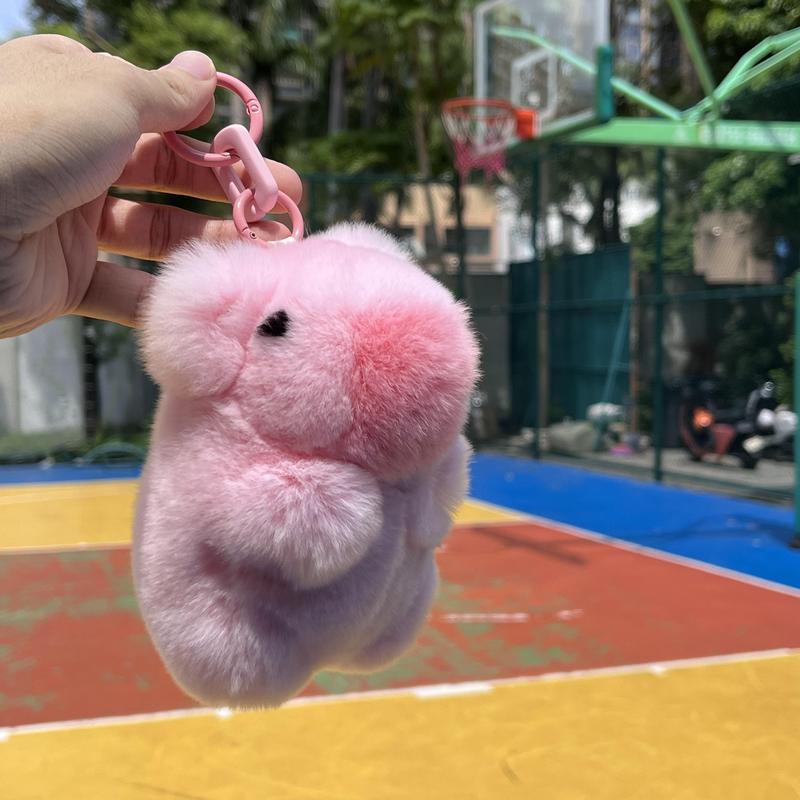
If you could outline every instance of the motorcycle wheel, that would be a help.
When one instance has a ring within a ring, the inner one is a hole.
[[[755,457],[745,452],[743,453],[737,454],[740,461],[740,466],[744,469],[750,470],[754,470],[758,464],[758,458]]]

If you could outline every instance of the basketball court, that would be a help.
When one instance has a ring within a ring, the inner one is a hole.
[[[245,713],[199,709],[178,690],[160,664],[138,615],[130,575],[128,538],[137,481],[112,470],[56,469],[50,473],[26,468],[4,471],[0,499],[4,523],[0,541],[0,661],[4,690],[0,703],[0,766],[10,798],[75,798],[406,797],[578,797],[795,798],[800,788],[791,757],[800,720],[800,565],[785,544],[792,534],[789,511],[496,456],[479,456],[472,472],[479,499],[466,502],[440,559],[441,586],[428,624],[412,652],[388,670],[370,676],[319,675],[297,700],[278,710]],[[764,556],[753,574],[734,569],[746,550]],[[529,516],[525,511],[540,505],[553,519]],[[594,530],[575,526],[595,519]]]
[[[792,509],[622,479],[534,460],[479,454],[472,465],[472,492],[438,558],[441,578],[435,605],[415,647],[392,667],[371,675],[318,674],[297,699],[276,710],[244,712],[199,708],[177,688],[159,661],[137,609],[130,568],[130,539],[138,469],[68,466],[0,468],[0,783],[8,800],[100,800],[381,799],[541,798],[545,800],[788,800],[800,798],[800,771],[796,769],[800,715],[800,552],[788,547],[796,531]],[[532,147],[529,138],[635,146],[724,148],[786,153],[800,151],[800,127],[795,123],[754,124],[713,118],[722,100],[743,85],[778,65],[800,47],[800,32],[750,56],[692,109],[677,110],[612,74],[607,3],[594,0],[488,0],[475,12],[475,97],[446,120],[460,170],[502,174],[506,146]],[[613,93],[624,95],[654,116],[614,120]],[[692,39],[679,0],[669,0],[684,36]],[[694,65],[703,73],[703,57],[690,45]]]

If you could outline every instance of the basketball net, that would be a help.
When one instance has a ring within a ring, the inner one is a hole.
[[[536,131],[536,111],[532,109],[518,109],[506,101],[495,99],[459,98],[443,103],[442,116],[445,129],[454,149],[455,165],[464,180],[474,168],[482,170],[487,179],[501,175],[505,168],[505,151],[514,138],[527,139],[534,138]]]

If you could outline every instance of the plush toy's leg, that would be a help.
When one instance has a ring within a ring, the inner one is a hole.
[[[191,579],[186,571],[167,567],[148,553],[137,559],[138,595],[142,614],[158,650],[171,674],[186,692],[206,704],[218,706],[276,706],[294,696],[309,680],[315,667],[295,633],[264,595],[270,579],[267,575],[231,576],[224,566],[202,570]]]
[[[356,670],[370,671],[390,663],[401,655],[411,645],[427,615],[435,593],[437,584],[437,574],[435,564],[431,558],[419,585],[419,589],[412,602],[405,612],[395,616],[381,634],[353,658],[349,667]]]
[[[281,619],[251,598],[243,598],[222,592],[204,602],[202,610],[196,607],[160,620],[156,617],[149,620],[151,631],[169,670],[185,691],[205,704],[217,706],[252,707],[278,705],[294,696],[310,679],[313,668],[296,636]]]

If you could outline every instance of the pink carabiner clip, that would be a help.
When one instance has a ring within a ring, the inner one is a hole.
[[[249,221],[255,221],[273,209],[277,203],[278,187],[276,180],[267,166],[262,155],[244,127],[236,123],[225,127],[214,137],[211,152],[217,154],[234,153],[242,163],[253,183],[253,207],[248,214]],[[221,186],[232,205],[245,189],[244,183],[230,164],[212,168]]]
[[[232,124],[222,129],[215,138],[212,145],[212,152],[235,152],[239,157],[253,185],[247,188],[233,166],[212,167],[223,190],[233,206],[233,219],[239,233],[245,238],[266,244],[274,244],[260,239],[248,225],[259,220],[280,202],[290,215],[292,223],[291,239],[297,241],[303,238],[304,228],[302,216],[296,204],[284,193],[279,190],[277,183],[261,153],[251,139],[246,129],[239,125]]]
[[[210,150],[206,152],[191,146],[174,132],[164,133],[163,138],[175,152],[191,163],[212,168],[226,196],[233,206],[233,220],[239,234],[245,239],[267,245],[301,240],[305,232],[302,215],[296,203],[278,188],[277,183],[256,144],[263,131],[263,116],[260,105],[253,92],[242,81],[223,73],[217,73],[217,83],[237,94],[245,103],[250,120],[250,131],[238,124],[227,125],[215,137]],[[250,226],[272,211],[279,202],[291,217],[292,233],[287,239],[271,242],[260,239]],[[241,161],[253,186],[246,186],[232,165]]]
[[[217,85],[228,89],[238,95],[245,104],[250,121],[249,136],[256,146],[263,132],[263,114],[260,104],[251,89],[239,79],[225,73],[217,72]],[[162,135],[171,148],[189,162],[202,166],[216,166],[231,165],[239,160],[236,156],[226,153],[204,152],[191,146],[175,132],[167,132]]]

